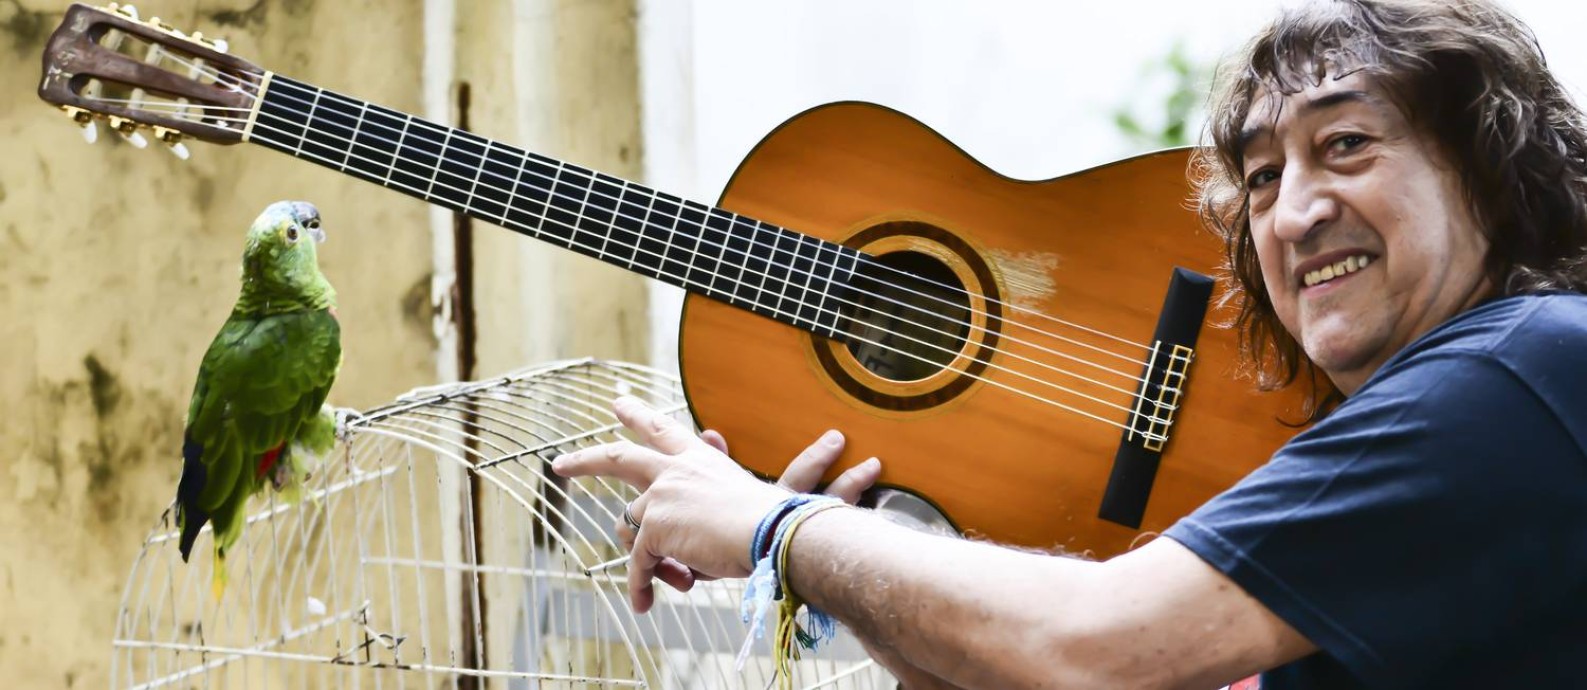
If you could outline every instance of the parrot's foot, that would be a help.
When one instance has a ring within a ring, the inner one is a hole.
[[[358,409],[343,407],[332,408],[335,421],[335,438],[345,443],[350,441],[352,432],[351,426],[365,419],[363,414]]]

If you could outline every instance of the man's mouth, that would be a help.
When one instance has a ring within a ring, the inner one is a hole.
[[[1307,272],[1303,275],[1302,280],[1303,285],[1308,288],[1320,285],[1358,271],[1368,266],[1372,260],[1371,256],[1364,254],[1350,256],[1346,258]]]

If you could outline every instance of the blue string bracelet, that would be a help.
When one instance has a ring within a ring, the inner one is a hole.
[[[787,528],[793,521],[786,518],[812,505],[842,504],[841,500],[834,497],[812,494],[796,494],[785,499],[767,513],[758,525],[750,546],[750,559],[754,567],[748,579],[741,608],[741,620],[749,625],[750,630],[737,656],[736,665],[741,669],[755,640],[764,636],[766,625],[766,614],[771,608],[772,602],[782,600],[785,596],[778,570],[777,547],[785,537]]]

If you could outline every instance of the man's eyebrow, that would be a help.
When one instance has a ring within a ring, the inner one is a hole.
[[[1382,102],[1380,98],[1366,91],[1360,90],[1343,90],[1329,93],[1313,99],[1308,99],[1298,106],[1302,115],[1309,115],[1348,103],[1364,103],[1375,106]],[[1260,137],[1271,133],[1272,129],[1267,123],[1244,128],[1238,136],[1234,150],[1238,159],[1243,160],[1247,148],[1251,142]]]

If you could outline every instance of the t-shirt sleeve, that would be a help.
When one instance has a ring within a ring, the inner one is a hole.
[[[1487,646],[1558,614],[1558,602],[1581,593],[1587,578],[1587,479],[1581,448],[1539,394],[1504,365],[1479,353],[1452,352],[1418,358],[1398,366],[1282,449],[1269,463],[1168,530],[1166,535],[1191,549],[1362,680],[1374,686],[1416,686],[1453,658],[1494,651]]]

